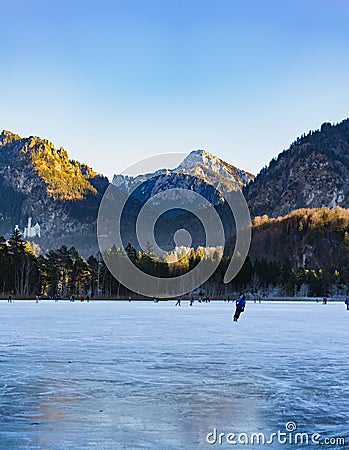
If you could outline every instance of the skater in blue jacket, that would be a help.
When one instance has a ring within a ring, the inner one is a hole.
[[[238,321],[240,314],[245,310],[246,302],[246,298],[244,294],[236,301],[236,308],[235,313],[233,319],[233,321]]]

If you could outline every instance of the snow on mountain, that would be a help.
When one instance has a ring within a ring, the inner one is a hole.
[[[180,188],[195,191],[205,196],[210,201],[216,202],[222,200],[221,197],[234,190],[241,189],[250,181],[254,179],[253,175],[229,164],[208,152],[201,150],[194,150],[174,169],[170,170],[166,169],[161,169],[153,173],[139,175],[136,177],[127,176],[120,174],[114,175],[112,183],[127,192],[131,192],[135,190],[136,194],[141,200],[145,200],[159,192],[175,188]],[[135,189],[140,186],[139,190]],[[221,193],[217,193],[216,189]]]
[[[153,173],[143,174],[134,177],[122,174],[118,174],[113,176],[112,184],[128,192],[132,192],[135,188],[148,180],[155,177],[166,174],[169,172],[167,169],[161,169]]]
[[[177,172],[190,173],[198,166],[202,166],[214,173],[227,177],[231,175],[230,171],[228,169],[229,165],[217,157],[203,150],[194,150],[185,158],[175,170]]]

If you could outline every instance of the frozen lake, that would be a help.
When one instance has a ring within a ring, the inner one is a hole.
[[[349,446],[349,314],[343,303],[318,304],[314,303],[249,303],[239,322],[231,322],[233,303],[215,302],[174,307],[174,302],[153,303],[137,302],[39,302],[16,301],[11,304],[0,301],[0,449],[151,449],[155,450],[225,448],[249,449],[266,448],[280,449],[319,448],[316,444],[303,445],[274,443],[269,445],[231,445],[223,437],[221,443],[209,444],[206,436],[212,432],[241,434],[284,432],[287,422],[295,422],[298,432],[321,435],[319,439],[345,437],[346,444],[321,445],[321,448],[342,449]]]

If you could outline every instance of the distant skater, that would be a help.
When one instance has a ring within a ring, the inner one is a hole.
[[[233,321],[238,321],[239,318],[241,313],[245,310],[246,302],[246,298],[244,294],[236,301],[236,308],[235,313],[233,319]]]
[[[344,302],[346,305],[346,309],[349,310],[349,297],[346,297],[345,302]]]
[[[9,295],[8,298],[8,303],[12,303],[12,295]]]
[[[323,300],[323,304],[325,304],[326,305],[328,300],[327,297],[324,297]]]
[[[193,306],[194,302],[194,297],[191,297],[190,302],[190,306]]]
[[[181,297],[178,297],[177,301],[175,305],[176,306],[181,306]]]

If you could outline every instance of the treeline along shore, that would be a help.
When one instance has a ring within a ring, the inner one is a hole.
[[[259,297],[247,296],[247,302],[262,303],[266,302],[287,303],[317,303],[321,304],[334,303],[343,303],[347,297],[340,296],[336,297]],[[157,299],[145,297],[134,294],[133,296],[129,295],[128,297],[112,297],[96,296],[91,299],[90,296],[75,297],[73,302],[157,302],[176,302],[178,298],[163,298]],[[210,298],[196,295],[185,295],[181,297],[181,301],[190,303],[193,300],[202,303],[233,303],[240,297],[236,295],[225,297]],[[38,300],[46,302],[49,301],[60,301],[71,302],[72,298],[62,298],[59,296],[55,299],[45,295],[43,296],[38,296]],[[36,301],[35,296],[19,297],[14,298],[11,294],[11,302],[25,302]],[[8,297],[0,296],[0,301],[9,302]]]
[[[242,292],[247,293],[251,298],[255,296],[267,299],[303,299],[320,297],[341,298],[348,295],[349,277],[349,211],[341,208],[331,210],[321,208],[299,210],[279,219],[270,219],[266,216],[253,219],[253,237],[250,252],[239,273],[229,284],[224,284],[223,279],[232,254],[228,244],[223,256],[217,251],[209,251],[201,246],[196,249],[180,250],[183,254],[173,263],[161,261],[151,254],[151,248],[146,252],[138,251],[128,243],[124,252],[114,247],[103,258],[99,255],[82,258],[74,247],[62,246],[45,254],[37,254],[36,244],[24,241],[19,230],[14,230],[9,239],[0,236],[0,298],[7,298],[10,294],[15,298],[34,298],[38,295],[50,297],[67,298],[83,295],[91,298],[116,299],[141,298],[120,284],[109,271],[104,261],[108,258],[123,258],[127,256],[141,270],[155,276],[166,277],[176,277],[191,270],[204,258],[220,258],[218,269],[193,295],[221,299],[232,298]]]

